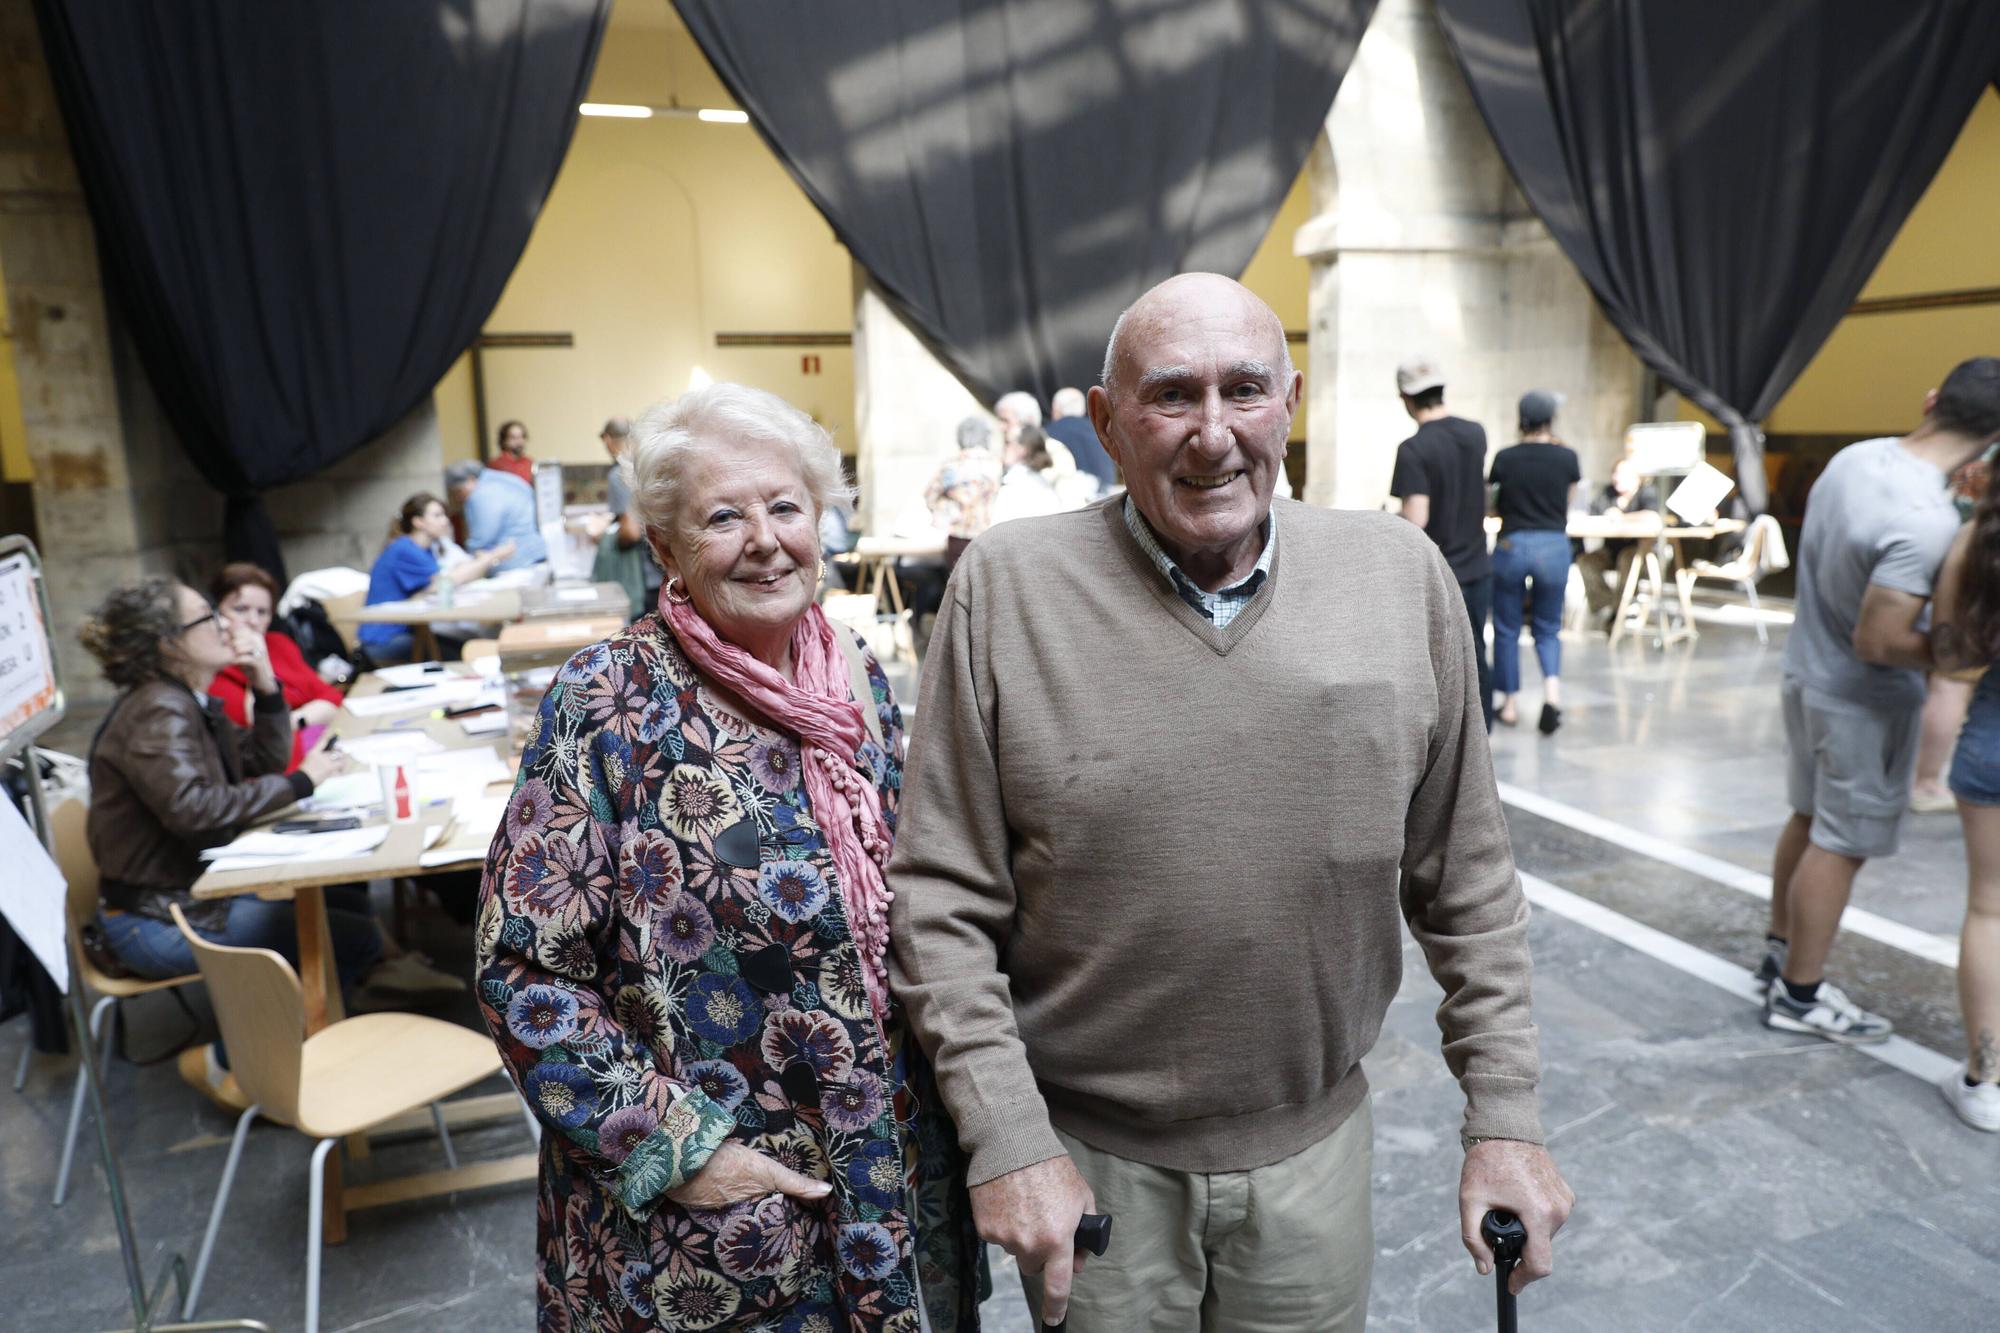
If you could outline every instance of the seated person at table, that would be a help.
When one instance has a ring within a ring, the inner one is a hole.
[[[506,541],[447,570],[442,568],[437,554],[450,539],[450,518],[441,499],[422,491],[405,501],[396,523],[398,534],[388,543],[371,568],[366,605],[403,601],[433,590],[444,580],[459,585],[484,576],[514,552],[513,544]],[[376,664],[387,664],[410,660],[414,632],[408,624],[362,623],[356,637]],[[440,635],[440,650],[447,659],[456,659],[459,640]]]
[[[270,665],[292,717],[293,750],[288,772],[296,769],[313,740],[306,735],[308,728],[328,726],[338,713],[344,694],[320,678],[289,635],[270,628],[277,596],[276,581],[255,563],[236,562],[226,565],[211,582],[210,593],[215,608],[230,628],[248,632],[262,639]],[[250,688],[244,667],[232,663],[218,672],[208,690],[233,722],[246,728],[252,725]]]
[[[252,894],[197,902],[190,891],[203,872],[199,851],[231,842],[246,824],[309,796],[317,784],[348,769],[346,757],[315,747],[289,775],[283,771],[292,754],[291,717],[260,636],[225,623],[200,594],[167,578],[155,576],[113,591],[78,633],[119,693],[90,747],[87,839],[101,877],[101,928],[110,950],[138,977],[161,979],[197,972],[196,960],[168,910],[177,903],[197,933],[222,944],[273,949],[296,961],[296,926],[290,901],[265,901]],[[337,972],[348,984],[377,960],[381,944],[372,916],[330,909],[328,915]],[[239,1110],[243,1105],[217,1049],[183,1052],[182,1075],[208,1095]],[[224,716],[219,702],[204,692],[218,671],[232,666],[243,672],[253,697],[253,723],[247,733]]]
[[[547,558],[546,544],[536,522],[535,491],[526,483],[506,472],[467,460],[452,464],[446,471],[447,495],[463,511],[466,527],[465,548],[476,556],[506,546],[507,554],[498,559],[497,569],[511,570],[543,563]]]
[[[1628,562],[1637,548],[1637,542],[1627,539],[1606,539],[1598,550],[1581,552],[1575,559],[1582,576],[1590,609],[1594,616],[1608,619],[1615,607],[1617,594],[1625,578]],[[1613,467],[1610,481],[1588,507],[1591,514],[1596,515],[1659,513],[1660,505],[1654,485],[1642,481],[1637,465],[1629,456],[1621,458]]]

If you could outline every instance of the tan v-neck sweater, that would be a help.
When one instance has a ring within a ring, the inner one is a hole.
[[[892,983],[935,1066],[978,1182],[1062,1153],[1050,1123],[1103,1150],[1163,1167],[1202,1172],[1245,1170],[1284,1159],[1333,1132],[1367,1093],[1360,1067],[1400,981],[1401,922],[1406,919],[1447,995],[1438,1013],[1446,1061],[1467,1095],[1465,1134],[1538,1141],[1536,1033],[1530,1022],[1526,912],[1492,775],[1462,594],[1424,533],[1394,517],[1278,501],[1280,539],[1270,579],[1232,624],[1220,632],[1176,595],[1131,539],[1115,504],[992,528],[972,545],[954,573],[926,662],[893,862]]]

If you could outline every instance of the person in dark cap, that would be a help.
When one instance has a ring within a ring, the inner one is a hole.
[[[1553,423],[1562,400],[1558,393],[1534,389],[1520,398],[1518,420],[1521,442],[1497,453],[1488,478],[1502,527],[1493,555],[1493,685],[1502,698],[1495,715],[1504,726],[1517,724],[1516,696],[1520,687],[1520,634],[1525,607],[1531,621],[1533,640],[1544,684],[1544,701],[1537,728],[1546,736],[1560,727],[1560,632],[1571,557],[1566,529],[1568,512],[1581,476],[1576,452],[1553,439]]]
[[[1418,424],[1417,432],[1398,447],[1390,493],[1402,500],[1402,516],[1426,532],[1440,549],[1460,589],[1472,626],[1477,673],[1486,729],[1493,727],[1492,681],[1485,636],[1492,591],[1492,568],[1484,531],[1486,434],[1479,424],[1453,416],[1445,405],[1445,378],[1435,358],[1424,356],[1405,361],[1397,370],[1397,386],[1405,410]]]

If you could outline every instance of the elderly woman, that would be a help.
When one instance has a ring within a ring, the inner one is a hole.
[[[292,719],[260,635],[223,621],[199,592],[157,576],[113,591],[81,629],[79,637],[120,692],[92,742],[89,759],[91,796],[86,835],[101,877],[101,920],[106,943],[132,973],[154,979],[193,973],[196,960],[168,910],[178,903],[196,931],[220,943],[297,953],[291,903],[262,901],[253,895],[196,903],[189,892],[202,872],[199,852],[231,841],[243,825],[310,795],[316,784],[346,768],[343,757],[315,748],[290,773]],[[350,982],[379,956],[379,935],[370,916],[329,910],[337,967]],[[233,667],[243,672],[253,697],[252,724],[247,733],[225,717],[220,702],[205,692],[218,672]],[[240,1109],[214,1049],[185,1053],[181,1073],[210,1096]]]
[[[488,857],[476,943],[482,1012],[544,1133],[539,1207],[541,1328],[918,1330],[920,1305],[936,1331],[975,1329],[981,1270],[956,1137],[884,980],[888,894],[884,880],[901,782],[902,724],[880,667],[815,606],[820,511],[846,502],[837,451],[810,418],[761,390],[719,383],[650,410],[621,461],[665,580],[658,610],[568,661],[543,700],[507,815]]]

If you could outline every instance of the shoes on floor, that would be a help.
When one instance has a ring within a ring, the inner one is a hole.
[[[212,1042],[183,1050],[177,1058],[177,1068],[183,1080],[221,1108],[233,1114],[240,1114],[251,1104],[230,1071],[221,1066],[216,1057],[216,1048]]]
[[[1822,982],[1813,1001],[1802,1004],[1792,999],[1780,977],[1768,983],[1763,1024],[1775,1030],[1815,1035],[1842,1044],[1872,1044],[1886,1040],[1894,1031],[1893,1022],[1861,1009],[1829,982]]]
[[[1968,1086],[1963,1079],[1968,1067],[1961,1065],[1948,1072],[1938,1085],[1944,1098],[1961,1120],[1970,1127],[1989,1133],[2000,1132],[2000,1083],[1982,1082]]]
[[[1497,711],[1494,716],[1494,721],[1500,725],[1512,728],[1517,726],[1519,720],[1518,713],[1510,716]]]
[[[1913,788],[1908,808],[1913,812],[1922,814],[1954,812],[1957,808],[1956,799],[1948,790],[1928,791]]]
[[[1788,957],[1788,943],[1766,941],[1765,955],[1755,974],[1757,982],[1768,989],[1769,985],[1780,977]]]
[[[1542,707],[1538,723],[1538,730],[1543,735],[1551,735],[1561,726],[1561,709],[1553,705],[1545,703]]]

